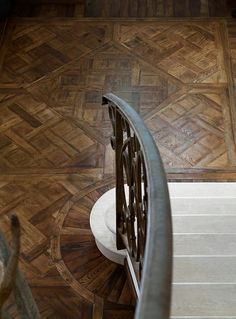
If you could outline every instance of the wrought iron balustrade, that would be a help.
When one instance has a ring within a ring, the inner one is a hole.
[[[172,228],[170,203],[167,182],[160,154],[154,141],[143,121],[136,111],[124,101],[113,94],[105,94],[102,103],[108,105],[109,115],[112,124],[113,132],[111,139],[111,145],[115,152],[116,176],[116,229],[117,249],[127,249],[128,253],[127,262],[130,273],[139,296],[135,314],[135,319],[165,319],[169,318],[170,312],[172,271]]]

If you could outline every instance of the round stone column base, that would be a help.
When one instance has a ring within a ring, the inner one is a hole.
[[[90,216],[90,226],[93,234],[95,238],[96,244],[101,253],[107,258],[112,261],[119,264],[124,264],[124,260],[127,254],[127,250],[117,250],[116,245],[116,212],[115,191],[115,187],[102,195],[93,206]]]

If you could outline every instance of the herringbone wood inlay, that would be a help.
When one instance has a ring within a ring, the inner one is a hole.
[[[102,318],[133,318],[132,300],[123,269],[105,259],[97,250],[89,226],[89,214],[92,206],[98,197],[113,185],[113,152],[109,146],[110,128],[106,108],[101,106],[101,95],[108,91],[114,92],[130,103],[143,117],[159,147],[167,171],[171,174],[184,174],[179,178],[194,178],[201,170],[203,178],[208,179],[213,168],[217,178],[235,172],[236,158],[233,125],[235,119],[233,109],[235,99],[232,95],[231,69],[227,59],[228,45],[225,24],[220,21],[208,22],[204,21],[136,22],[60,20],[52,21],[32,21],[12,22],[1,58],[3,62],[0,80],[0,172],[0,225],[9,238],[9,217],[12,212],[17,212],[23,224],[22,247],[20,266],[31,286],[43,318]],[[230,32],[232,42],[234,31]],[[15,310],[10,308],[12,315]]]

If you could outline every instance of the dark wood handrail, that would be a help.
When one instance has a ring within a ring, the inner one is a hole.
[[[127,248],[131,261],[132,272],[135,274],[139,283],[139,274],[141,278],[139,288],[139,298],[136,309],[135,316],[136,319],[167,319],[170,315],[172,270],[172,232],[171,211],[167,181],[160,154],[154,141],[149,131],[141,118],[138,114],[131,106],[121,99],[113,94],[110,93],[103,96],[103,104],[108,104],[110,118],[113,128],[113,135],[111,142],[113,148],[116,152],[116,191],[117,233],[117,249]],[[125,199],[124,188],[125,181],[129,190],[129,199]],[[136,178],[135,170],[139,171]],[[137,270],[137,263],[140,269]],[[132,164],[130,161],[132,157]]]
[[[40,319],[41,317],[38,309],[32,294],[29,286],[26,280],[19,270],[17,270],[16,273],[15,283],[12,294],[13,293],[16,305],[17,305],[18,313],[19,318],[24,319]],[[10,257],[10,249],[4,235],[0,232],[0,259],[3,263],[6,268],[6,266]],[[6,312],[5,314],[6,318],[8,318]]]

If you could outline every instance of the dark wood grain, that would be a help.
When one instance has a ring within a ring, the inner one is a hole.
[[[208,3],[209,9],[209,15],[212,16],[228,16],[230,15],[231,7],[234,7],[235,5],[234,1],[229,2],[231,1],[220,0],[214,1],[216,0],[209,0],[209,5]]]
[[[84,16],[84,0],[38,0],[34,1],[30,0],[19,0],[14,3],[11,14],[12,16],[27,17],[41,17],[39,16],[48,17],[80,17]]]
[[[81,17],[85,16],[90,17],[167,17],[226,17],[230,16],[232,8],[236,6],[233,1],[219,0],[180,0],[176,1],[172,0],[118,0],[114,1],[106,0],[38,0],[34,1],[30,0],[18,0],[14,5],[12,13],[14,16],[43,17]]]
[[[26,122],[33,127],[36,128],[42,125],[42,123],[32,116],[27,112],[22,109],[19,105],[15,104],[10,104],[12,105],[8,106],[9,109],[20,117]]]
[[[217,0],[180,0],[176,1],[172,0],[127,0],[125,4],[122,0],[116,0],[115,5],[110,8],[110,0],[89,0],[85,2],[85,15],[88,17],[96,17],[100,16],[107,17],[178,17],[203,17],[207,16],[212,17],[219,17],[230,16],[230,12],[233,6],[234,6],[233,1]]]

